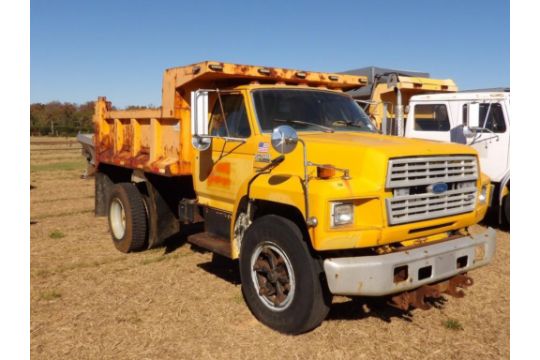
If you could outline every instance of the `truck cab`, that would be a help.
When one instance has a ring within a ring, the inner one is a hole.
[[[458,91],[458,87],[452,79],[442,79],[432,78],[429,73],[372,66],[358,69],[345,71],[344,74],[359,75],[366,76],[368,80],[367,85],[346,92],[359,102],[375,124],[378,130],[385,134],[403,136],[404,130],[404,119],[407,115],[408,104],[412,96],[433,93],[452,93]]]
[[[423,299],[448,294],[462,297],[461,289],[473,283],[467,273],[490,262],[496,248],[493,228],[480,235],[470,235],[467,228],[483,219],[489,199],[489,179],[481,172],[477,151],[465,145],[410,139],[380,135],[364,111],[345,91],[364,86],[367,82],[366,77],[259,66],[231,64],[209,61],[165,70],[162,107],[157,110],[115,111],[105,98],[98,98],[95,112],[96,214],[108,216],[113,243],[122,252],[138,251],[158,246],[183,228],[202,223],[203,229],[188,236],[187,241],[197,246],[238,261],[244,299],[255,317],[273,329],[292,335],[308,331],[319,325],[328,313],[333,295],[360,296],[391,296],[393,305],[404,310],[414,307],[430,308]]]
[[[510,168],[509,157],[510,135],[510,91],[489,91],[472,91],[449,94],[440,94],[418,95],[412,97],[409,103],[409,110],[405,128],[405,136],[410,138],[425,139],[465,144],[471,146],[478,151],[483,172],[490,177],[494,188],[493,204],[496,209],[500,220],[508,225],[510,221]]]

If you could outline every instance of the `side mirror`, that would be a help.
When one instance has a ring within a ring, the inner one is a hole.
[[[271,142],[273,149],[283,155],[287,154],[291,152],[296,148],[298,141],[298,137],[297,133],[295,129],[288,125],[282,125],[277,127],[273,130],[271,138]]]
[[[479,128],[480,126],[479,120],[480,114],[480,107],[479,103],[469,103],[467,106],[467,126],[470,128]]]
[[[463,134],[465,138],[471,138],[475,136],[475,131],[473,130],[468,126],[463,126]]]
[[[198,90],[191,93],[191,124],[192,144],[194,148],[200,151],[207,150],[211,144],[211,139],[208,132],[209,125],[208,108],[208,102],[209,94],[207,90]]]

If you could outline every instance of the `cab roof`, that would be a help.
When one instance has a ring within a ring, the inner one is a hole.
[[[416,95],[410,99],[413,101],[418,100],[425,101],[429,100],[440,101],[457,101],[480,100],[499,100],[509,98],[510,94],[509,92],[468,92],[444,93],[436,94]]]

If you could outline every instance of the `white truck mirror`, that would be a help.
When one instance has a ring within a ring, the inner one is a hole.
[[[478,128],[480,127],[479,118],[480,113],[479,109],[480,109],[479,103],[469,103],[467,106],[467,123],[468,127],[474,129],[474,128]]]
[[[211,144],[211,138],[208,137],[209,133],[208,100],[210,93],[206,90],[199,90],[191,92],[191,126],[192,144],[194,148],[200,151],[207,150]]]

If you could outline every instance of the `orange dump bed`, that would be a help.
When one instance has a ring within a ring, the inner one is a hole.
[[[190,93],[198,89],[225,88],[256,82],[289,85],[303,85],[333,89],[348,90],[367,85],[367,77],[360,76],[315,72],[269,67],[233,64],[208,61],[187,66],[168,69],[163,73],[162,104],[160,109],[144,110],[112,111],[110,103],[102,96],[96,103],[94,116],[96,164],[107,163],[168,176],[190,175],[192,170],[191,163],[194,150],[191,145],[190,112]]]

